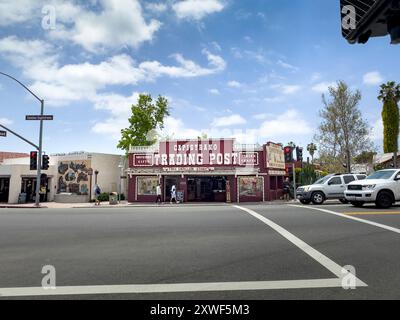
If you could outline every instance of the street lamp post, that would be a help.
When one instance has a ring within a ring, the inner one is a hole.
[[[39,140],[38,152],[37,171],[36,191],[35,200],[35,206],[39,207],[40,205],[40,193],[41,169],[42,161],[43,139],[43,119],[42,117],[40,121]],[[0,73],[0,74],[9,78],[15,81],[16,82],[26,90],[40,102],[41,106],[41,114],[39,115],[43,116],[44,114],[44,100],[39,98],[36,94],[35,94],[26,86],[21,82],[15,78],[8,74],[1,72]]]
[[[125,166],[124,156],[123,158],[122,156],[119,164],[118,167],[120,170],[119,189],[118,198],[118,202],[121,203],[122,186],[123,172],[123,170]]]

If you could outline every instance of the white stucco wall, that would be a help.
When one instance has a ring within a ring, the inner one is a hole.
[[[98,177],[98,183],[102,191],[107,193],[119,191],[121,180],[121,168],[118,167],[120,163],[121,159],[120,155],[93,153],[73,153],[75,154],[57,155],[50,155],[50,166],[49,170],[44,172],[49,176],[49,186],[50,192],[48,200],[52,202],[57,191],[58,181],[58,162],[63,162],[85,160],[91,160],[91,166],[94,171],[99,171]],[[22,178],[27,177],[36,178],[36,171],[30,171],[29,164],[29,158],[19,158],[17,159],[6,159],[0,166],[0,177],[10,178],[9,203],[14,204],[18,202],[18,198],[21,191]],[[125,181],[122,181],[122,189],[125,194],[127,186]],[[95,178],[93,174],[92,188],[94,188]],[[94,199],[93,191],[92,189],[92,196]]]
[[[4,161],[2,165],[0,165],[0,177],[6,177],[10,178],[10,182],[9,197],[8,203],[13,204],[18,203],[18,197],[21,192],[22,178],[36,178],[36,171],[31,171],[29,165],[29,158],[23,158],[21,159],[8,159]],[[55,174],[57,172],[55,166],[51,166],[48,171],[43,171],[48,175],[49,181],[49,188],[50,192],[48,196],[48,200],[51,201],[54,199],[54,195],[57,190],[53,187],[56,185]]]

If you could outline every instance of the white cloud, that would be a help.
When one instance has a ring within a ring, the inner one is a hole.
[[[306,120],[302,118],[301,114],[294,110],[289,110],[279,115],[268,115],[269,120],[263,122],[260,128],[232,129],[233,128],[211,126],[211,128],[196,129],[192,129],[185,126],[185,122],[181,119],[173,118],[168,119],[163,133],[173,137],[174,138],[196,138],[202,134],[200,133],[205,133],[210,137],[229,137],[236,138],[238,143],[251,143],[271,141],[284,142],[296,135],[297,137],[302,136],[307,136],[313,132],[312,128]]]
[[[334,82],[320,82],[322,83],[315,84],[312,88],[313,91],[320,93],[324,93],[328,92],[329,87],[335,87],[336,85],[336,83]]]
[[[279,91],[284,95],[289,95],[294,94],[301,90],[302,87],[298,85],[291,85],[279,84],[277,85],[272,85],[271,88]]]
[[[229,81],[228,84],[229,87],[234,88],[238,88],[242,87],[242,84],[237,81]]]
[[[114,85],[136,85],[140,82],[151,81],[163,76],[175,78],[187,78],[211,75],[220,72],[226,68],[226,64],[223,58],[213,54],[206,50],[201,51],[208,61],[208,67],[203,67],[191,60],[186,59],[180,54],[172,55],[178,65],[166,66],[157,61],[145,61],[138,64],[129,56],[125,54],[113,56],[108,59],[97,64],[87,62],[79,64],[69,64],[59,67],[58,56],[53,53],[55,49],[45,42],[37,40],[31,41],[20,40],[16,37],[8,37],[0,40],[0,55],[12,62],[16,66],[22,68],[25,75],[35,82],[30,87],[46,100],[47,104],[64,105],[71,101],[86,99],[91,99],[96,96],[98,91]]]
[[[13,121],[7,118],[0,118],[0,124],[5,125],[5,126],[13,124]]]
[[[0,26],[4,26],[11,25],[18,23],[22,23],[27,21],[31,19],[34,11],[38,9],[40,5],[37,1],[27,0],[20,0],[16,1],[0,1]]]
[[[220,91],[217,89],[210,89],[209,92],[214,95],[220,95]]]
[[[372,72],[370,72],[365,74],[363,78],[363,80],[364,84],[374,86],[372,85],[377,85],[382,83],[384,80],[384,79],[380,73],[376,71]]]
[[[296,67],[292,65],[281,60],[278,60],[277,64],[282,67],[286,69],[291,70],[293,72],[297,72],[299,69]]]
[[[187,78],[205,76],[217,73],[222,71],[226,68],[226,64],[222,57],[218,56],[212,54],[206,50],[203,50],[202,53],[206,56],[209,63],[210,68],[205,68],[200,66],[194,62],[190,60],[185,59],[181,54],[175,54],[171,56],[177,61],[179,66],[163,66],[160,62],[156,61],[148,61],[144,62],[139,65],[139,69],[143,70],[147,75],[153,78],[165,75],[175,78],[180,78],[178,77]]]
[[[273,119],[265,121],[261,126],[259,130],[259,136],[269,138],[274,140],[281,139],[284,137],[290,137],[296,135],[307,135],[312,133],[313,131],[309,124],[297,111],[292,109],[287,111]]]
[[[256,120],[264,120],[271,116],[271,115],[266,113],[263,113],[259,114],[253,115],[253,118]]]
[[[241,116],[237,114],[234,114],[234,115],[223,117],[215,118],[212,124],[212,126],[219,127],[226,127],[238,125],[242,125],[247,123],[247,121]]]
[[[174,3],[172,7],[176,14],[179,19],[186,19],[201,20],[206,16],[210,14],[222,11],[224,9],[225,5],[224,1],[218,0],[185,0]]]
[[[125,47],[131,47],[136,48],[145,42],[151,41],[156,33],[161,27],[161,23],[154,19],[147,22],[143,16],[142,7],[138,0],[98,0],[102,10],[100,12],[90,11],[81,7],[74,7],[74,10],[79,12],[72,21],[72,27],[68,24],[64,24],[58,23],[56,30],[50,32],[52,37],[66,41],[69,40],[80,45],[90,52],[97,52],[98,50],[113,49],[117,49]],[[70,7],[68,13],[72,11],[73,7]]]
[[[146,5],[145,3],[145,8],[150,11],[157,14],[165,12],[168,8],[168,6],[164,3],[147,3]]]

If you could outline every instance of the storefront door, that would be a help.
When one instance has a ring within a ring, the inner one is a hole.
[[[178,192],[179,188],[179,180],[180,178],[176,176],[167,176],[165,177],[164,188],[164,201],[168,202],[171,198],[171,189],[174,184],[177,189]]]
[[[24,196],[21,198],[24,199],[26,203],[31,203],[35,202],[36,192],[36,178],[22,178],[21,188],[21,192]],[[42,185],[40,189],[40,202],[47,202],[48,200],[49,186],[49,179],[46,179]]]
[[[0,178],[0,203],[8,203],[9,194],[10,178]]]
[[[188,177],[188,201],[219,202],[226,202],[226,177],[213,177]]]

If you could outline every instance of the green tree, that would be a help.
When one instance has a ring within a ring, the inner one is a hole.
[[[319,127],[319,131],[314,140],[319,141],[320,148],[320,152],[325,158],[335,162],[332,167],[339,168],[345,166],[347,172],[351,172],[351,165],[353,157],[365,151],[372,149],[372,143],[369,137],[370,128],[364,119],[358,106],[361,99],[361,94],[359,90],[352,92],[344,81],[339,81],[335,87],[329,87],[330,102],[326,99],[325,95],[322,96],[324,106],[320,113],[320,117],[322,118],[322,122]]]
[[[357,164],[372,164],[373,162],[373,158],[377,153],[373,151],[365,151],[363,152],[354,158],[354,162]]]
[[[154,144],[157,140],[157,135],[156,131],[163,129],[165,117],[169,116],[169,104],[167,99],[161,96],[154,102],[151,96],[152,95],[140,94],[136,105],[132,105],[132,115],[129,119],[129,127],[121,130],[121,138],[117,146],[120,149],[124,150],[128,153],[131,146],[149,146]]]
[[[382,84],[381,87],[380,93],[378,97],[379,100],[383,101],[382,117],[384,129],[383,138],[383,145],[385,153],[389,153],[393,152],[394,156],[394,165],[397,169],[398,136],[399,138],[399,110],[398,103],[400,100],[400,84],[396,84],[395,82],[389,82],[386,84]]]

